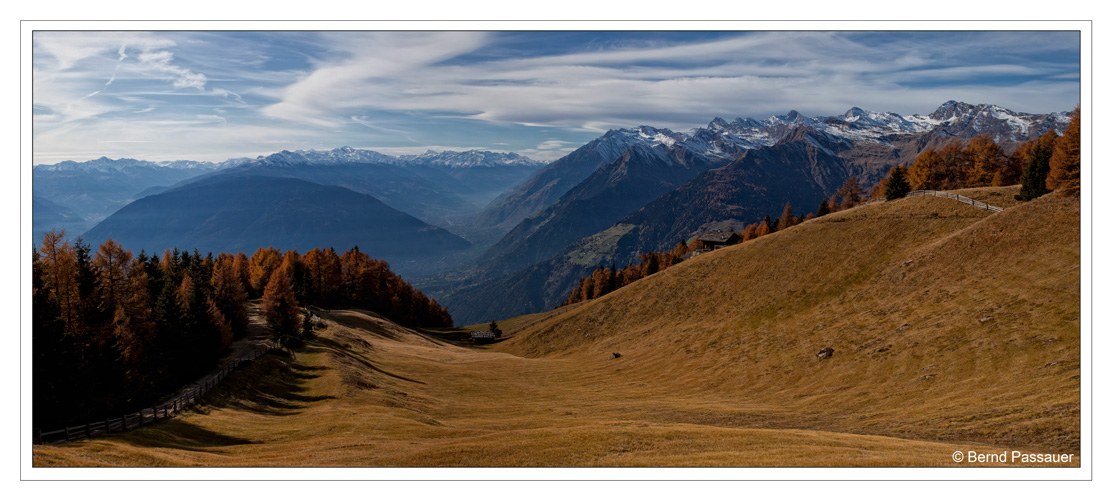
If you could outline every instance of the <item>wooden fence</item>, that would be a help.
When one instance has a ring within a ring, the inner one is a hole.
[[[994,212],[1001,212],[1003,208],[991,205],[959,195],[942,191],[928,190],[916,190],[907,194],[907,197],[918,196],[933,196],[953,199],[976,207],[985,209]]]
[[[244,355],[226,362],[220,370],[207,376],[185,390],[176,397],[152,408],[147,408],[115,418],[107,418],[102,421],[90,422],[49,432],[36,432],[35,443],[40,444],[55,443],[95,437],[111,433],[126,431],[169,418],[178,414],[186,407],[208,392],[223,380],[241,364],[256,359],[267,352],[269,348],[265,346],[260,346]]]

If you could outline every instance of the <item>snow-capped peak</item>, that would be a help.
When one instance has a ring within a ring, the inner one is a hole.
[[[536,168],[545,164],[515,153],[505,153],[479,150],[453,151],[449,150],[441,151],[428,150],[420,155],[404,155],[398,158],[406,163],[420,162],[426,165],[444,168],[474,168],[478,167],[489,168],[508,166],[532,168]]]

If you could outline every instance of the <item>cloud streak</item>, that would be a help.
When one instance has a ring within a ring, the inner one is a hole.
[[[575,148],[606,129],[644,124],[683,130],[706,124],[715,116],[762,118],[794,109],[811,116],[838,114],[853,106],[902,114],[927,113],[948,99],[998,104],[1018,111],[1046,112],[1070,109],[1079,99],[1079,37],[1061,32],[809,32],[661,33],[274,32],[36,32],[33,39],[33,86],[35,158],[49,162],[49,154],[101,156],[115,151],[122,155],[241,156],[246,152],[350,146],[389,149],[475,145],[548,159]],[[102,150],[105,144],[136,144],[136,150]]]
[[[931,39],[931,44],[895,42],[869,43],[841,33],[775,33],[748,34],[708,42],[656,47],[502,59],[463,65],[450,63],[450,56],[481,49],[484,37],[459,37],[448,41],[443,34],[411,34],[405,37],[381,37],[354,45],[374,49],[347,51],[340,61],[325,63],[283,93],[282,100],[265,110],[270,116],[331,126],[341,123],[330,116],[356,110],[422,111],[457,114],[470,119],[542,126],[596,129],[597,124],[633,124],[650,121],[664,125],[691,126],[718,114],[764,116],[794,109],[813,114],[840,112],[852,106],[886,106],[883,110],[903,113],[926,112],[944,100],[964,98],[950,93],[953,88],[973,88],[965,81],[992,76],[1039,78],[1057,70],[1048,66],[1009,63],[975,64],[958,56],[974,43],[1009,48],[1013,60],[1021,56],[1013,47],[986,34],[971,41],[964,35],[959,42]],[[996,101],[1004,105],[1024,104],[1011,96],[1030,97],[1016,84],[1010,88],[997,88]],[[923,83],[944,80],[957,82],[950,88],[927,88]],[[1044,109],[1049,104],[1043,99],[1032,104]]]

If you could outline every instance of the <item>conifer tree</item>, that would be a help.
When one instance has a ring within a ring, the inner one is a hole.
[[[660,265],[658,256],[654,253],[650,253],[642,257],[644,260],[644,268],[645,266],[644,276],[649,276],[656,273],[660,270]]]
[[[934,178],[933,185],[937,186],[937,189],[951,189],[965,186],[970,173],[971,167],[970,155],[958,140],[946,145],[937,152],[937,167],[932,171]]]
[[[281,263],[282,257],[276,249],[272,247],[266,248],[259,248],[250,259],[249,267],[251,284],[251,288],[256,297],[263,292],[268,283],[271,274]]]
[[[768,221],[764,220],[757,227],[754,232],[753,239],[761,237],[769,234],[772,232]]]
[[[1046,183],[1047,188],[1058,192],[1058,196],[1077,196],[1080,192],[1080,164],[1081,156],[1080,117],[1080,110],[1079,105],[1073,112],[1070,123],[1063,136],[1057,140],[1050,162],[1050,169]]]
[[[487,328],[494,334],[495,338],[500,338],[503,332],[502,331],[495,320],[492,320]]]
[[[776,230],[780,231],[797,223],[794,215],[792,209],[790,202],[788,201],[785,205],[782,213],[779,219],[779,223]]]
[[[887,179],[884,193],[884,197],[889,200],[901,198],[906,196],[910,190],[910,186],[907,178],[907,169],[902,166],[895,166],[890,171]]]
[[[819,217],[829,214],[831,210],[828,198],[823,198],[818,208],[816,216]]]
[[[864,190],[856,176],[850,176],[838,190],[836,194],[841,198],[841,209],[846,209],[851,208],[863,200]]]
[[[934,171],[938,169],[938,157],[936,153],[933,149],[927,149],[917,156],[913,165],[909,168],[908,175],[908,180],[912,190],[935,189],[938,187],[935,183],[935,175]]]
[[[100,244],[93,261],[98,280],[97,285],[102,310],[115,314],[116,308],[123,283],[126,277],[130,272],[131,260],[131,252],[124,249],[112,239]]]
[[[78,271],[76,254],[71,244],[64,237],[65,231],[50,231],[45,235],[41,249],[43,261],[43,269],[44,285],[49,291],[50,298],[58,305],[64,330],[68,334],[77,334],[80,295],[78,289],[77,275]]]
[[[236,271],[236,258],[228,254],[220,254],[215,261],[213,269],[211,298],[215,307],[226,322],[233,336],[241,336],[246,334],[248,322],[247,303],[247,293],[240,278]]]
[[[283,267],[272,272],[264,291],[262,299],[262,312],[268,326],[273,334],[279,338],[285,336],[294,335],[298,332],[299,320],[298,315],[299,307],[290,282],[288,270]]]
[[[1049,173],[1050,161],[1057,135],[1054,131],[1048,131],[1036,140],[1030,152],[1030,157],[1022,176],[1022,185],[1018,199],[1028,201],[1041,196],[1048,192],[1046,181]]]
[[[1006,158],[1001,147],[994,141],[990,135],[985,133],[978,135],[971,140],[967,148],[971,163],[971,171],[966,186],[986,186],[991,184],[995,178],[1004,167],[1006,162]]]

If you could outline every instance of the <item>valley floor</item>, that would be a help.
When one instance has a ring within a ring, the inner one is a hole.
[[[406,329],[363,311],[334,311],[327,316],[329,326],[291,359],[270,355],[234,375],[199,407],[179,418],[127,433],[81,442],[33,447],[33,466],[499,466],[584,467],[637,466],[955,466],[952,455],[957,450],[998,453],[1015,448],[972,442],[945,442],[843,432],[842,417],[746,400],[735,390],[681,388],[626,375],[630,358],[608,359],[535,359],[518,357],[490,347],[459,346]],[[1060,452],[1022,447],[1025,452]]]

